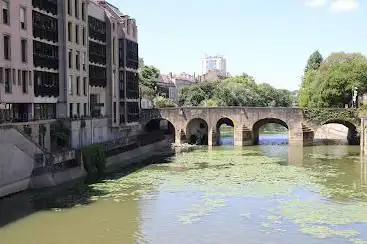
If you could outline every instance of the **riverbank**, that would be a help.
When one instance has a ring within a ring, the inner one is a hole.
[[[86,177],[87,174],[82,163],[78,165],[75,164],[70,167],[62,168],[58,170],[53,169],[51,170],[45,170],[41,173],[35,174],[35,170],[30,169],[27,177],[18,182],[12,182],[8,184],[0,185],[0,198],[30,189],[49,188],[65,184],[69,182],[75,182],[81,180]],[[106,158],[106,171],[109,172],[128,166],[137,162],[153,156],[158,155],[165,151],[166,153],[171,148],[172,138],[165,137],[161,140],[153,142],[146,145],[132,145],[130,149],[128,144],[121,153],[115,153]]]

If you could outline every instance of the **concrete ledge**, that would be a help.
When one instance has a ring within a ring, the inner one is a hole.
[[[15,182],[5,185],[1,186],[0,189],[0,198],[8,195],[23,191],[29,188],[30,178],[28,178]]]
[[[73,168],[65,170],[65,171],[53,173],[52,172],[37,176],[32,177],[30,183],[30,187],[28,188],[40,188],[56,186],[82,177],[86,176],[86,172],[83,167],[76,167],[78,168]]]
[[[140,147],[127,152],[122,153],[118,155],[107,158],[106,166],[107,168],[122,167],[131,165],[136,160],[141,158],[153,156],[159,153],[159,151],[165,148],[169,148],[173,140],[167,139],[163,140],[155,143]]]

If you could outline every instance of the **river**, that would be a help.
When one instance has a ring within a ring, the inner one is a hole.
[[[22,193],[0,200],[0,244],[63,244],[67,243],[110,244],[151,243],[155,244],[170,243],[181,244],[200,243],[255,243],[309,244],[316,243],[351,243],[358,244],[367,243],[367,162],[359,154],[359,146],[335,145],[304,147],[288,147],[284,142],[284,135],[273,135],[259,139],[264,145],[239,148],[228,145],[210,148],[203,147],[169,156],[152,159],[154,164],[132,172],[125,176],[126,172],[113,174],[101,182],[58,191],[46,190]],[[228,138],[224,138],[224,144],[228,144]]]

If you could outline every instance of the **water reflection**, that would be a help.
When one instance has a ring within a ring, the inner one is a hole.
[[[201,147],[178,151],[176,155],[149,160],[153,164],[125,177],[126,172],[109,175],[104,181],[50,194],[45,191],[31,192],[0,200],[0,240],[5,244],[22,243],[27,240],[26,244],[103,243],[109,244],[132,243],[183,243],[245,243],[286,243],[293,244],[296,238],[299,244],[319,243],[351,243],[352,239],[367,240],[367,189],[367,158],[359,156],[359,147],[347,146],[321,146],[303,147],[270,144],[266,145],[243,147],[222,146],[209,148]],[[356,231],[351,236],[342,234],[344,229]],[[325,238],[318,238],[322,235],[330,235]]]

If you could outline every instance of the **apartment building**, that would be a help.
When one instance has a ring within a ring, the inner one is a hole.
[[[10,1],[8,0],[0,0],[0,90],[0,122],[13,121],[27,121],[33,118],[34,112],[34,108],[33,103],[39,101],[35,101],[33,78],[33,47],[32,42],[33,36],[32,13],[32,8],[31,1],[27,0]],[[38,92],[40,89],[34,89]]]
[[[112,125],[125,124],[136,124],[139,119],[140,106],[139,91],[139,79],[138,72],[139,64],[137,27],[135,19],[121,13],[119,9],[105,1],[95,0],[94,3],[105,10],[105,21],[107,28],[107,46],[109,47],[107,51],[107,78],[112,80],[108,83],[106,92],[107,96],[106,100],[107,104],[106,108],[112,113]],[[95,9],[89,11],[90,17],[94,18]],[[92,5],[89,6],[93,9]]]
[[[207,56],[207,55],[203,58],[202,63],[202,74],[206,74],[210,72],[211,71],[217,70],[220,74],[222,76],[226,76],[227,72],[226,59],[222,56],[218,55],[214,56]]]
[[[90,0],[0,0],[1,13],[0,32],[0,108],[2,120],[17,121],[27,121],[31,119],[68,118],[78,118],[82,116],[88,116],[97,117],[106,116],[110,118],[112,127],[118,127],[122,124],[137,124],[139,117],[138,55],[137,26],[135,20],[123,14],[117,8],[104,1]]]

